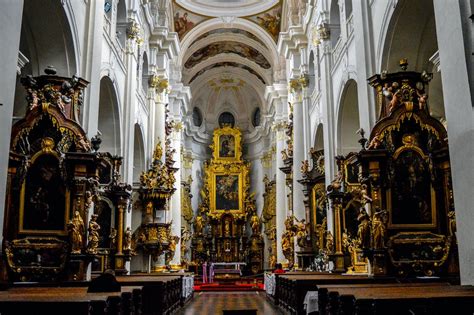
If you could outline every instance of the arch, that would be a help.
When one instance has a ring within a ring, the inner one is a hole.
[[[316,85],[315,84],[315,78],[316,80],[315,71],[315,60],[314,53],[312,50],[310,53],[309,62],[308,67],[309,65],[309,89],[310,93],[313,93]]]
[[[123,47],[125,47],[126,39],[126,31],[128,22],[127,19],[127,11],[126,0],[118,0],[117,9],[116,30],[116,35],[119,42],[122,46]]]
[[[140,124],[136,123],[134,129],[134,144],[133,167],[133,182],[139,182],[140,176],[143,171],[145,171],[146,166],[145,157],[145,150],[143,133]]]
[[[230,24],[225,22],[219,18],[215,18],[203,22],[199,24],[186,34],[181,43],[181,50],[178,57],[178,65],[182,66],[185,61],[184,59],[189,47],[194,43],[194,39],[198,38],[202,34],[214,29],[221,28],[240,28],[253,34],[263,42],[270,53],[274,68],[279,70],[279,57],[275,41],[273,39],[269,34],[259,26],[252,22],[242,18],[237,18]]]
[[[142,70],[142,74],[141,83],[143,90],[145,92],[145,96],[147,94],[148,90],[148,86],[149,70],[148,59],[146,51],[143,54]]]
[[[116,90],[112,81],[108,76],[104,76],[100,81],[99,110],[99,114],[98,125],[102,140],[101,151],[108,152],[114,155],[121,155],[121,133],[120,118],[118,98]]]
[[[343,91],[339,107],[338,115],[336,145],[337,143],[337,153],[345,155],[351,152],[359,152],[360,146],[358,142],[359,138],[356,132],[360,127],[357,88],[357,84],[355,80],[349,79],[346,84]]]
[[[25,0],[22,19],[22,26],[20,40],[20,52],[28,59],[28,63],[23,67],[21,76],[31,75],[36,76],[44,74],[43,71],[46,67],[51,65],[55,67],[57,71],[57,75],[69,77],[77,73],[78,65],[78,55],[76,52],[77,46],[74,40],[72,28],[64,7],[58,1],[45,1]],[[19,81],[19,76],[17,76],[17,80],[14,105],[14,116],[18,116],[23,117],[26,111],[25,92],[23,87]]]
[[[314,148],[316,150],[324,150],[324,133],[323,124],[321,123],[319,123],[316,129],[316,130],[313,149]]]
[[[434,16],[434,9],[432,0],[422,0],[416,1],[402,0],[399,1],[390,18],[386,33],[381,56],[380,68],[389,72],[399,71],[399,60],[403,58],[407,58],[409,62],[409,69],[421,72],[431,67],[429,60],[438,49],[436,33],[436,28]]]
[[[338,41],[341,34],[340,8],[339,10],[338,0],[332,0],[331,2],[330,13],[330,17],[329,21],[330,25],[330,30],[331,34],[330,35],[331,45],[334,49]]]
[[[407,58],[409,63],[409,70],[414,70],[420,72],[425,70],[434,72],[433,80],[429,84],[428,90],[430,111],[434,117],[444,123],[446,122],[441,79],[440,74],[430,60],[438,51],[438,47],[434,14],[434,9],[432,0],[423,0],[415,1],[401,0],[397,5],[390,16],[388,10],[386,20],[386,34],[381,35],[384,40],[381,44],[380,68],[389,72],[393,72],[400,71],[399,66],[399,60],[402,58]],[[405,43],[412,43],[408,45]]]

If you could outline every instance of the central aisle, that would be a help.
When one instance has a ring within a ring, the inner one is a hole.
[[[267,300],[264,292],[202,292],[195,294],[194,298],[181,310],[179,314],[184,315],[193,315],[198,314],[203,315],[212,314],[221,315],[224,310],[246,310],[257,309],[257,315],[268,314],[274,314],[276,315],[283,314]]]

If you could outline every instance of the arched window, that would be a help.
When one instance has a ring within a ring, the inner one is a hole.
[[[254,127],[256,127],[260,125],[261,119],[261,112],[259,107],[257,107],[254,111],[252,117],[252,123]]]
[[[194,107],[193,110],[192,116],[193,120],[193,124],[197,127],[200,127],[202,125],[203,119],[201,111],[198,107]]]
[[[228,112],[223,112],[219,117],[218,121],[219,125],[221,128],[225,125],[229,125],[232,127],[234,127],[235,123],[235,119],[232,113]]]

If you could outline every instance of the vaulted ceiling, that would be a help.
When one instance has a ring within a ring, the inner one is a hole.
[[[280,30],[282,10],[282,0],[177,0],[173,2],[174,29],[179,35],[181,46],[179,65],[182,71],[182,80],[184,84],[190,86],[192,94],[192,107],[198,107],[203,114],[205,123],[201,130],[208,132],[217,126],[218,117],[222,112],[227,111],[233,113],[237,124],[242,130],[251,132],[254,128],[251,123],[252,115],[258,107],[263,115],[268,111],[264,106],[264,97],[265,87],[273,83],[275,73],[280,71],[280,60],[277,53],[276,44]]]

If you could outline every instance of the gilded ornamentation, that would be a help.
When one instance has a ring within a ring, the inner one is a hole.
[[[307,244],[307,236],[308,234],[307,229],[307,225],[305,221],[305,219],[298,220],[295,218],[296,223],[295,224],[296,234],[296,238],[298,246],[302,248],[306,246]]]
[[[334,238],[331,232],[332,231],[327,231],[326,238],[326,244],[325,249],[326,249],[328,253],[333,253],[334,249]]]
[[[309,173],[310,173],[310,169],[309,162],[308,160],[304,160],[303,162],[302,160],[302,165],[300,170],[303,177],[308,177]]]
[[[89,222],[89,226],[88,231],[89,233],[88,238],[87,253],[94,255],[97,254],[98,247],[99,243],[99,234],[100,226],[97,222],[97,214],[93,214]]]
[[[149,79],[149,87],[155,89],[156,92],[159,93],[165,92],[168,93],[169,89],[169,83],[168,79],[162,77],[154,74]]]
[[[371,227],[372,237],[372,248],[377,250],[378,249],[385,249],[386,227],[386,210],[376,209],[373,215]]]
[[[163,154],[163,151],[161,145],[161,141],[158,140],[155,150],[154,149],[153,159],[151,167],[148,171],[144,171],[140,176],[140,180],[142,188],[150,190],[162,190],[173,191],[174,187],[175,179],[174,172],[168,168],[167,164],[163,163],[161,159]]]
[[[124,239],[123,250],[126,251],[131,251],[132,249],[132,232],[130,227],[127,227],[127,228],[124,235]]]
[[[143,39],[141,34],[141,30],[140,26],[135,19],[131,18],[130,20],[129,18],[129,22],[128,26],[126,30],[127,37],[128,39],[136,41],[137,44],[140,45],[143,43]]]
[[[73,219],[69,222],[69,227],[71,235],[71,254],[80,254],[82,250],[83,244],[83,238],[85,231],[84,227],[84,223],[79,211],[75,211]]]
[[[329,26],[325,23],[323,23],[313,28],[312,33],[313,45],[315,46],[319,45],[322,41],[327,40],[330,38],[330,31]]]
[[[300,92],[303,88],[307,88],[309,84],[309,77],[307,74],[303,74],[298,78],[291,79],[289,85],[291,91],[294,92]]]
[[[252,235],[260,235],[260,220],[257,215],[255,210],[252,214],[250,221],[251,226],[252,230]]]
[[[370,247],[370,233],[371,225],[370,218],[365,209],[361,207],[359,214],[357,218],[358,223],[359,222],[357,234],[357,238],[360,248],[364,249]]]

